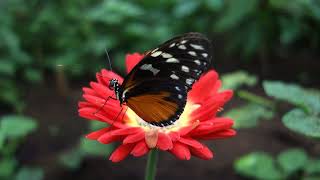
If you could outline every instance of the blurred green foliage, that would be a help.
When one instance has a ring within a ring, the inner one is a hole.
[[[39,180],[43,179],[43,171],[41,168],[29,167],[25,166],[25,167],[20,168],[19,163],[15,156],[18,149],[21,144],[26,138],[30,134],[34,132],[37,128],[37,122],[32,118],[20,115],[5,115],[0,118],[0,179],[9,180],[14,179],[18,180],[25,179],[35,180]]]
[[[128,1],[124,0],[92,0],[49,1],[31,0],[27,2],[20,0],[5,0],[0,2],[0,63],[0,100],[13,107],[19,112],[24,108],[21,99],[21,93],[25,82],[41,82],[43,78],[43,73],[47,71],[54,73],[57,65],[64,65],[67,72],[72,77],[82,77],[87,74],[91,74],[106,66],[105,49],[110,51],[114,63],[120,70],[124,70],[123,66],[125,53],[129,52],[149,50],[157,44],[177,34],[192,31],[197,31],[210,35],[222,35],[232,52],[240,52],[247,57],[265,52],[276,54],[279,48],[301,50],[308,48],[319,49],[320,31],[320,5],[318,1],[290,0],[241,0],[237,1],[225,0],[192,0],[188,1],[178,0],[164,0],[157,2],[151,2],[147,0]]]
[[[309,157],[306,152],[302,149],[297,148],[293,148],[282,152],[275,158],[267,153],[263,152],[255,152],[245,155],[241,157],[234,163],[234,167],[237,173],[241,174],[241,175],[255,179],[267,180],[284,179],[320,179],[320,159],[313,159]]]
[[[102,144],[97,141],[87,139],[83,138],[80,138],[80,142],[74,147],[68,151],[61,154],[59,158],[59,160],[60,164],[67,168],[71,170],[75,170],[80,168],[83,160],[88,157],[97,157],[108,156],[113,151],[114,147],[112,144]],[[106,124],[98,121],[90,121],[89,128],[90,132],[98,130],[106,127]]]
[[[294,131],[309,136],[313,137],[320,138],[320,92],[316,90],[309,90],[301,87],[295,84],[289,84],[277,81],[265,81],[263,84],[266,94],[280,100],[286,101],[296,106],[296,107],[287,113],[283,116],[282,120],[285,126]]]

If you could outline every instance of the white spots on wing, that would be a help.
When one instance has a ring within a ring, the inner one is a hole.
[[[197,50],[204,50],[203,46],[195,44],[190,44],[191,47]]]
[[[179,78],[177,75],[173,74],[169,76],[171,77],[171,78],[176,80],[180,79]]]
[[[163,53],[161,54],[163,58],[171,58],[173,56],[171,54],[167,53]]]
[[[202,55],[204,58],[208,57],[208,54],[206,53],[202,53]]]
[[[178,94],[178,98],[181,99],[184,97],[180,94]]]
[[[198,66],[199,65],[201,64],[200,60],[194,60],[194,64],[195,62]]]
[[[177,86],[175,86],[175,89],[179,91],[182,90]]]
[[[179,45],[178,48],[184,50],[186,49],[186,46],[184,45]]]
[[[189,72],[189,67],[188,67],[184,65],[182,65],[181,68],[181,70],[185,72]]]
[[[179,60],[175,58],[170,58],[165,61],[168,63],[179,63]]]
[[[186,83],[189,85],[193,85],[192,84],[194,81],[195,80],[191,78],[187,78],[189,79],[186,79]]]
[[[180,41],[181,44],[185,44],[187,41],[188,40],[184,40]]]
[[[159,49],[160,48],[157,48],[153,50],[150,52],[153,53]]]
[[[157,57],[158,56],[163,52],[161,51],[156,51],[151,54],[152,57]]]
[[[141,66],[140,69],[143,70],[148,70],[152,72],[154,76],[158,73],[160,72],[160,70],[153,67],[152,68],[152,64],[145,64]]]
[[[196,52],[194,51],[188,51],[188,55],[189,54],[192,56],[197,56]]]
[[[173,43],[168,47],[171,48],[175,46],[177,44]]]

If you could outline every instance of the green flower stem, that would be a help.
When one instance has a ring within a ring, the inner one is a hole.
[[[149,153],[148,158],[145,174],[145,180],[153,180],[155,179],[156,171],[158,156],[158,150],[156,149],[152,149]]]
[[[275,103],[272,101],[261,96],[259,96],[255,94],[245,90],[239,90],[237,93],[237,94],[239,97],[248,101],[251,102],[274,109],[275,107]]]

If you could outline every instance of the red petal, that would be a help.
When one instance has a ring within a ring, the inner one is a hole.
[[[180,133],[179,132],[175,132],[173,131],[168,134],[173,142],[179,140],[180,138]]]
[[[93,89],[85,87],[82,88],[82,89],[84,93],[85,94],[92,95],[96,96],[97,94]]]
[[[155,148],[157,144],[158,138],[158,130],[149,130],[151,131],[146,131],[145,136],[145,141],[147,145],[150,149],[153,148]]]
[[[141,61],[144,56],[145,55],[142,55],[138,53],[133,53],[135,54],[127,54],[126,57],[126,63],[127,73],[128,73],[133,69],[135,65]]]
[[[202,122],[192,133],[193,136],[196,136],[204,134],[208,134],[219,131],[226,129],[230,129],[233,125],[233,120],[226,118],[216,118],[211,120]]]
[[[159,132],[158,135],[158,139],[157,144],[156,146],[160,149],[165,151],[171,149],[172,149],[173,146],[171,138],[166,134],[164,133]]]
[[[188,95],[192,100],[194,103],[198,103],[202,102],[210,96],[216,92],[211,90],[214,89],[215,85],[216,82],[218,78],[218,74],[215,71],[211,70],[210,71],[202,76],[201,77],[198,82],[195,83],[192,88]]]
[[[213,158],[213,154],[212,152],[207,146],[203,145],[203,148],[192,148],[191,146],[190,150],[192,155],[205,160],[208,160]]]
[[[189,133],[193,130],[198,126],[200,122],[198,121],[194,121],[196,122],[192,122],[194,123],[190,125],[182,128],[179,130],[180,136],[184,136]]]
[[[80,101],[79,103],[78,101],[78,107],[79,109],[85,107],[92,107],[92,104],[84,101]]]
[[[123,144],[133,143],[143,140],[145,136],[145,133],[142,129],[140,132],[133,134],[129,135],[123,140]]]
[[[113,142],[118,141],[124,138],[120,137],[122,136],[113,135],[110,131],[106,133],[101,136],[97,139],[100,143],[104,144],[108,144]]]
[[[79,116],[80,116],[84,118],[92,120],[99,120],[104,122],[104,121],[100,119],[96,116],[95,116],[94,112],[96,112],[96,109],[94,108],[88,107],[84,107],[86,108],[81,108],[78,110]]]
[[[192,119],[196,119],[202,121],[206,120],[213,117],[216,113],[218,109],[219,108],[221,107],[232,97],[233,93],[231,90],[227,90],[223,92],[211,97],[204,102],[201,107],[192,112],[192,116],[191,114]]]
[[[189,138],[182,138],[182,136],[179,140],[181,143],[191,146],[194,148],[202,148],[203,146],[201,143],[196,140]]]
[[[189,160],[191,156],[190,151],[188,147],[188,146],[178,142],[175,142],[172,149],[170,151],[171,153],[181,160]]]
[[[141,142],[137,143],[131,152],[132,155],[136,157],[138,157],[142,156],[148,152],[149,150],[149,149],[145,141],[139,141]]]
[[[91,132],[90,134],[86,135],[86,138],[93,140],[96,140],[101,136],[109,131],[110,131],[111,128],[107,127],[109,128],[104,128],[97,131]]]
[[[123,78],[119,75],[111,71],[110,71],[103,69],[102,69],[100,74],[97,74],[97,77],[100,77],[103,83],[101,83],[107,86],[109,85],[109,81],[112,79],[117,79],[121,85],[123,81]]]
[[[92,88],[100,97],[105,98],[106,98],[113,95],[114,93],[115,92],[111,90],[107,87],[101,84],[94,82],[90,82],[90,85]]]
[[[139,132],[143,130],[139,127],[128,127],[126,128],[118,129],[111,132],[113,135],[125,135],[134,134]]]
[[[133,148],[135,144],[123,144],[119,146],[111,155],[109,159],[110,160],[113,162],[118,162],[126,158]]]
[[[200,136],[197,136],[198,138],[206,140],[220,139],[223,138],[231,137],[236,135],[236,131],[232,129],[226,129],[228,130],[218,131],[220,132],[215,132],[213,133]]]

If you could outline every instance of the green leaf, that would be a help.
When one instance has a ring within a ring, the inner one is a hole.
[[[311,93],[307,90],[295,84],[289,84],[278,81],[264,81],[263,84],[264,89],[267,95],[271,96],[278,99],[286,101],[300,107],[305,109],[310,113],[320,113],[320,95],[315,94]]]
[[[40,70],[31,68],[27,68],[25,71],[25,76],[26,80],[27,80],[33,83],[41,82],[42,80],[42,74]]]
[[[180,18],[188,16],[195,12],[197,8],[201,5],[200,2],[201,1],[185,1],[181,0],[183,1],[179,1],[179,3],[175,6],[174,13],[175,16]]]
[[[309,175],[316,174],[320,175],[320,160],[310,160],[305,167],[305,172]]]
[[[219,18],[215,26],[216,31],[221,32],[229,30],[240,24],[249,14],[254,12],[259,4],[259,0],[238,0],[236,1],[226,1],[228,2],[227,7],[227,9],[223,11],[223,12],[220,19]]]
[[[302,180],[319,180],[320,178],[320,176],[310,176],[306,177],[303,177]]]
[[[89,121],[89,130],[91,131],[95,131],[100,129],[105,128],[109,125],[105,123],[100,121]]]
[[[0,133],[0,152],[1,150],[2,149],[5,142],[5,136],[2,132],[1,130]]]
[[[11,60],[7,59],[0,59],[1,63],[0,70],[0,74],[1,76],[5,75],[10,76],[14,76],[15,74],[16,68],[17,68],[15,63]]]
[[[73,149],[60,155],[59,160],[60,163],[67,168],[73,170],[80,168],[81,163],[83,158],[83,153],[80,148],[77,148]]]
[[[283,116],[282,121],[286,127],[292,130],[293,131],[303,134],[307,136],[313,137],[320,138],[320,117],[319,117],[312,115],[307,114],[301,109],[297,108],[290,111]]]
[[[281,172],[276,168],[275,163],[272,157],[269,155],[263,152],[254,152],[241,157],[241,158],[235,161],[234,167],[237,173],[238,173],[245,176],[258,179],[264,179],[268,180],[275,179],[281,179],[283,178]]]
[[[301,169],[305,166],[308,161],[308,157],[304,150],[302,149],[290,149],[280,153],[277,158],[277,160],[279,164],[286,174],[288,176],[296,171],[300,170]]]
[[[97,141],[90,140],[88,139],[82,138],[80,142],[80,148],[83,153],[83,155],[88,155],[101,156],[105,156],[109,155],[112,151],[113,150],[113,146],[112,145],[108,145],[102,144]]]
[[[274,116],[273,112],[262,106],[258,105],[252,103],[238,108],[234,108],[226,113],[225,112],[225,116],[227,116],[235,120],[235,124],[234,127],[237,128],[248,128],[255,127],[261,119],[270,119]]]
[[[3,158],[2,160],[1,158],[0,165],[0,179],[4,179],[8,178],[13,175],[14,172],[17,165],[17,161],[15,159],[11,158]]]
[[[44,179],[44,172],[41,168],[31,167],[21,167],[23,168],[19,169],[17,176],[16,174],[15,180],[40,180]]]
[[[207,7],[211,10],[213,11],[217,11],[222,9],[224,4],[224,1],[222,0],[206,0],[205,2]]]
[[[5,136],[9,138],[19,138],[27,135],[31,133],[36,130],[37,126],[37,124],[35,120],[29,117],[16,115],[6,115],[8,116],[3,116],[0,120],[0,130],[3,134]]]
[[[256,85],[257,81],[257,77],[253,75],[251,75],[244,71],[235,71],[235,72],[224,74],[221,78],[223,84],[223,88],[226,89],[233,89],[233,90],[237,89],[243,85],[252,86]]]

